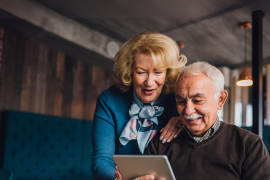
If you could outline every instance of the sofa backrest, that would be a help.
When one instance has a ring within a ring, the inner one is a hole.
[[[92,147],[92,122],[60,117],[13,111],[3,112],[2,120],[2,124],[5,128],[5,136],[3,162],[3,168],[8,168],[13,172],[14,180],[36,180],[80,180],[93,179],[91,169]]]

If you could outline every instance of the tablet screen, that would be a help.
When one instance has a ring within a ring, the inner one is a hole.
[[[144,175],[148,175],[150,174],[154,175],[156,179],[169,180],[176,180],[166,155],[113,155],[113,158],[116,164],[117,165],[122,176],[125,180],[131,180]]]

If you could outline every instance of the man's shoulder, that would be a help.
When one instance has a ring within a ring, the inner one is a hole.
[[[153,139],[152,139],[147,148],[145,154],[152,155],[158,155],[160,154],[165,155],[169,152],[173,151],[173,150],[178,148],[175,147],[184,146],[183,141],[182,141],[183,139],[182,135],[183,135],[182,131],[177,137],[172,139],[169,143],[162,143],[162,139],[161,141],[160,138],[161,132],[157,133]]]
[[[228,124],[224,122],[222,122],[223,127],[224,126],[223,130],[224,128],[223,132],[227,134],[227,136],[231,136],[236,138],[240,138],[241,140],[248,141],[253,141],[262,139],[256,134],[254,134],[254,133],[247,130],[239,127],[235,125]]]
[[[241,175],[242,179],[269,179],[270,175],[269,169],[270,167],[270,160],[269,153],[260,136],[242,128],[232,125],[225,124],[225,130],[229,131],[225,133],[229,134],[230,132],[232,135],[228,141],[231,141],[230,144],[231,145],[235,144],[235,148],[238,150],[233,154],[237,154],[237,152],[242,152],[235,158],[240,157],[242,157],[241,170]],[[232,148],[234,146],[230,146],[230,152],[233,151]]]

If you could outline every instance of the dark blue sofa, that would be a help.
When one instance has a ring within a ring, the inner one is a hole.
[[[14,111],[6,111],[2,113],[0,128],[0,168],[10,169],[13,174],[13,180],[93,180],[91,168],[92,148],[92,122],[88,121],[37,114]],[[264,126],[264,142],[270,153],[270,126]],[[251,130],[251,127],[243,127],[244,129]]]
[[[92,180],[93,178],[91,169],[92,147],[92,122],[67,118],[65,118],[14,111],[7,111],[2,113],[1,120],[1,155],[0,161],[2,168],[10,169],[12,171],[14,180]]]

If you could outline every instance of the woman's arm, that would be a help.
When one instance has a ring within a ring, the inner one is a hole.
[[[115,170],[115,164],[112,158],[112,156],[115,152],[115,126],[112,115],[109,108],[108,109],[107,103],[108,101],[106,96],[103,92],[99,97],[97,101],[95,113],[94,117],[93,132],[93,149],[92,168],[93,174],[96,180],[114,180],[115,178],[114,174]]]

